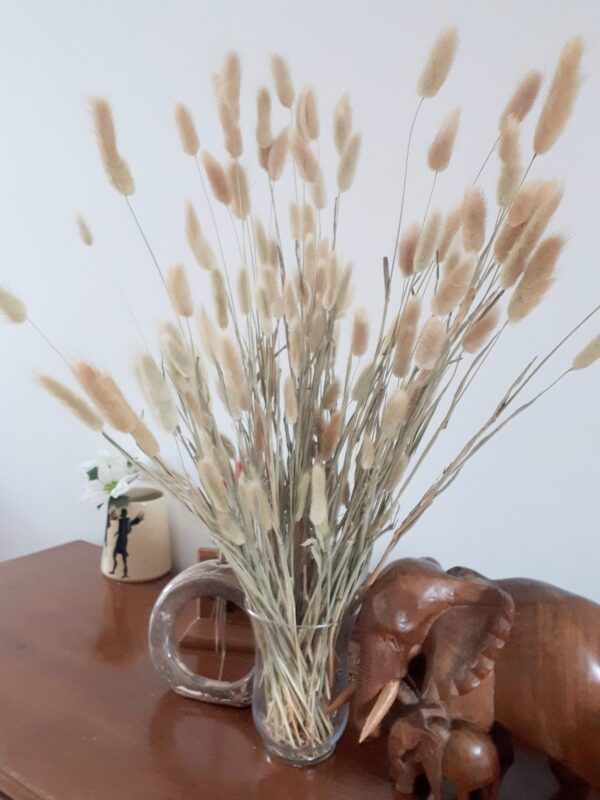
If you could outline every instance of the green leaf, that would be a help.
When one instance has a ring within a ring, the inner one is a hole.
[[[88,479],[91,481],[96,480],[98,480],[98,467],[93,468],[87,472]]]
[[[122,495],[117,498],[110,498],[109,504],[117,508],[122,508],[127,507],[130,501],[128,495]]]

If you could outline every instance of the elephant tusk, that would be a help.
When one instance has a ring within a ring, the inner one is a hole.
[[[348,702],[356,690],[356,684],[352,683],[345,689],[330,703],[325,712],[328,716],[332,714]]]
[[[360,734],[359,743],[362,743],[365,739],[369,737],[381,722],[397,698],[400,685],[400,679],[389,681],[382,689],[370,713]]]

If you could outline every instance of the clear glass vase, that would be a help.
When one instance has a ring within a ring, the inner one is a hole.
[[[352,622],[348,617],[341,623],[310,625],[294,625],[267,620],[246,607],[252,622],[256,645],[255,668],[252,699],[253,718],[268,755],[294,766],[309,766],[323,761],[332,754],[348,720],[348,704],[330,713],[328,707],[348,685],[348,649]]]

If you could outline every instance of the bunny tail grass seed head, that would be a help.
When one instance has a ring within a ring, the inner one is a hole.
[[[369,338],[369,325],[368,312],[366,307],[362,306],[355,311],[353,322],[351,344],[351,352],[354,357],[360,357],[367,351]]]
[[[485,236],[485,226],[486,208],[485,199],[482,191],[477,186],[469,186],[464,195],[462,208],[463,212],[462,220],[463,240],[463,246],[467,252],[477,252],[483,247]]]
[[[333,456],[340,437],[342,418],[342,412],[338,410],[331,414],[330,419],[323,424],[319,437],[319,451],[321,458],[325,461],[329,461]]]
[[[326,475],[323,465],[319,463],[315,463],[312,468],[311,477],[311,499],[309,517],[314,526],[318,527],[327,523],[328,519],[328,510],[326,492]]]
[[[359,454],[359,463],[361,468],[366,471],[370,470],[373,466],[375,462],[375,449],[371,439],[366,433],[363,438]]]
[[[458,231],[462,223],[462,202],[451,210],[446,217],[442,229],[438,247],[438,257],[440,261],[444,261],[454,238]]]
[[[227,167],[227,179],[229,183],[232,200],[231,201],[231,211],[236,218],[243,220],[250,214],[250,196],[247,178],[245,170],[237,161],[230,161]]]
[[[508,317],[511,322],[518,322],[533,310],[542,300],[554,282],[554,272],[556,263],[564,245],[564,238],[558,235],[548,237],[542,241],[530,258],[524,273],[511,298],[507,309]]]
[[[349,138],[341,154],[337,172],[337,184],[340,192],[347,191],[351,186],[354,180],[359,159],[362,137],[360,134],[356,133]]]
[[[228,322],[228,306],[224,278],[221,270],[215,270],[211,272],[211,283],[213,300],[217,322],[221,329],[227,328]]]
[[[584,42],[582,36],[575,36],[567,41],[560,55],[552,82],[538,120],[535,131],[533,145],[534,153],[539,155],[547,152],[557,140],[563,131],[572,111],[579,86],[581,81],[580,66],[584,50]]]
[[[315,89],[311,86],[305,86],[299,94],[296,106],[296,124],[299,131],[304,138],[310,141],[318,139],[320,131],[320,127]]]
[[[170,269],[167,276],[167,286],[169,295],[173,309],[177,315],[188,318],[193,316],[194,311],[190,288],[185,269],[182,264],[175,264]]]
[[[438,208],[430,213],[421,230],[414,257],[414,272],[421,272],[427,269],[435,255],[441,224],[441,214]]]
[[[247,269],[243,267],[238,270],[236,289],[237,287],[237,296],[239,309],[242,316],[246,316],[250,313],[251,307],[251,302],[249,278]]]
[[[317,159],[309,145],[296,130],[292,130],[290,134],[290,142],[292,152],[300,178],[310,184],[314,183],[318,179],[320,170]]]
[[[427,158],[429,168],[435,172],[442,172],[448,167],[453,150],[458,130],[460,118],[460,108],[455,108],[445,117],[429,149]]]
[[[27,320],[27,310],[25,304],[15,295],[0,285],[0,311],[7,321],[16,324],[21,324]]]
[[[156,438],[140,417],[135,426],[131,432],[131,434],[135,441],[137,446],[150,458],[155,458],[160,452],[160,447]]]
[[[319,173],[316,181],[310,185],[311,198],[314,205],[317,210],[323,210],[327,204],[327,196],[324,178],[322,170],[319,168]]]
[[[480,350],[486,343],[500,321],[500,309],[497,303],[481,317],[473,322],[467,329],[462,344],[463,348],[467,353],[472,354]]]
[[[521,122],[530,111],[539,93],[542,81],[542,76],[540,72],[536,70],[531,70],[525,74],[517,86],[513,94],[510,98],[500,118],[499,127],[502,128],[503,121],[511,115]]]
[[[236,119],[239,113],[239,107],[241,83],[241,68],[240,57],[238,53],[234,51],[229,51],[225,56],[221,73],[221,96],[229,108],[233,110]]]
[[[520,163],[519,142],[519,126],[515,115],[509,115],[502,123],[499,145],[499,154],[501,162],[501,169],[497,189],[497,201],[500,206],[504,207],[508,205],[513,198],[518,188],[522,173],[522,168]]]
[[[135,361],[135,374],[142,393],[158,425],[168,433],[174,433],[178,423],[178,414],[173,394],[154,358],[149,353],[141,353]]]
[[[210,245],[204,236],[196,213],[192,204],[188,201],[186,204],[185,215],[185,230],[187,241],[196,261],[200,267],[209,270],[216,268],[216,259],[213,251]]]
[[[276,93],[280,103],[286,108],[291,109],[295,98],[295,93],[288,62],[279,54],[272,54],[270,61],[271,70],[274,82]]]
[[[414,358],[416,366],[422,369],[428,370],[434,367],[446,344],[447,339],[445,323],[437,317],[430,317],[423,326],[416,349]]]
[[[352,128],[352,109],[348,93],[343,93],[334,108],[334,121],[333,125],[334,135],[334,144],[338,154],[342,153],[351,134]]]
[[[408,374],[412,360],[416,340],[417,328],[421,310],[421,302],[419,297],[415,296],[409,299],[403,312],[398,322],[392,369],[394,376],[398,378],[403,378]]]
[[[588,367],[598,360],[600,357],[600,334],[593,339],[588,344],[584,349],[577,354],[573,360],[572,365],[572,370],[580,370]]]
[[[231,190],[227,177],[223,168],[215,158],[209,153],[204,151],[202,158],[206,174],[213,194],[218,201],[225,205],[229,205],[232,199]]]
[[[477,263],[474,253],[466,253],[453,268],[445,272],[440,281],[432,301],[432,312],[438,316],[444,316],[450,313],[464,298],[471,283]]]
[[[417,94],[423,98],[430,98],[436,95],[446,80],[454,60],[458,45],[458,34],[455,27],[448,27],[440,32],[431,49],[417,85]]]
[[[538,179],[531,179],[522,185],[516,194],[508,210],[507,221],[510,226],[516,227],[528,221],[538,204],[543,186],[543,182]]]
[[[293,378],[289,375],[285,378],[284,389],[284,407],[285,417],[289,425],[295,425],[298,418],[298,406],[295,385]]]
[[[110,375],[101,372],[88,362],[79,359],[72,366],[73,374],[85,392],[112,427],[123,433],[131,433],[137,422],[137,416],[125,399],[122,393]]]
[[[100,431],[103,427],[103,421],[93,410],[88,404],[68,387],[46,374],[38,374],[36,378],[37,383],[47,392],[72,412],[78,420],[94,431]]]
[[[111,108],[107,100],[103,98],[92,98],[90,104],[92,119],[102,163],[111,184],[118,192],[126,196],[134,195],[135,187],[134,181],[127,164],[120,154],[117,147],[114,122]]]
[[[288,128],[284,128],[273,140],[268,152],[267,165],[267,171],[270,179],[275,182],[281,178],[284,169],[288,151],[290,133]]]
[[[386,405],[383,412],[381,424],[381,435],[384,440],[394,439],[397,437],[400,427],[406,416],[408,410],[409,400],[408,394],[404,389],[400,388],[391,396]]]
[[[271,127],[271,97],[267,87],[260,87],[257,92],[257,98],[256,102],[257,112],[256,137],[259,147],[263,148],[267,148],[271,145],[273,138]]]
[[[234,112],[224,101],[220,101],[218,105],[218,111],[222,129],[224,140],[225,149],[232,158],[239,158],[243,153],[243,143],[241,131],[235,118]]]
[[[200,143],[192,116],[186,105],[180,102],[175,105],[174,114],[182,148],[187,155],[196,156],[200,147]]]
[[[223,336],[221,340],[221,353],[228,391],[232,397],[237,408],[243,411],[250,411],[250,394],[238,347],[229,337]]]
[[[404,277],[409,277],[414,271],[415,254],[419,240],[421,229],[419,223],[413,222],[404,230],[399,241],[398,250],[398,264],[401,272]]]
[[[77,215],[76,222],[78,231],[80,238],[84,245],[89,246],[93,246],[93,236],[89,227],[81,215]]]

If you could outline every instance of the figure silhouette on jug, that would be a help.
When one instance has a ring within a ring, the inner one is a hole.
[[[118,519],[118,526],[115,544],[113,551],[113,568],[109,574],[115,574],[117,567],[117,556],[121,555],[124,569],[122,578],[128,578],[128,550],[127,552],[128,539],[133,527],[141,522],[144,518],[143,512],[139,513],[133,520],[130,520],[127,514],[127,509],[123,508]]]

